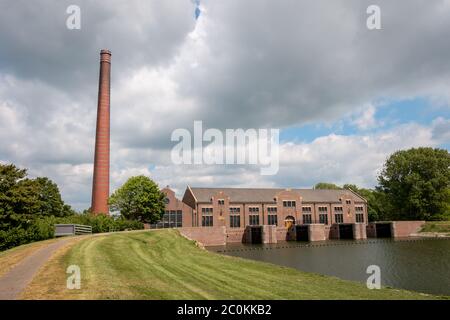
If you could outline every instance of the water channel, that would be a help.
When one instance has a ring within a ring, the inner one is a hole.
[[[381,282],[383,286],[405,289],[434,294],[450,295],[450,239],[403,239],[399,240],[385,239],[372,239],[364,241],[341,240],[316,243],[289,242],[267,245],[230,244],[225,246],[209,247],[209,250],[233,256],[262,261],[298,269],[302,271],[311,272],[338,277],[344,279],[365,282],[369,276],[366,272],[368,266],[373,265],[379,266],[381,270]]]

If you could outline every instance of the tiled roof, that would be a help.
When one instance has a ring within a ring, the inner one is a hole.
[[[284,191],[288,189],[269,189],[247,188],[204,188],[190,187],[198,202],[210,202],[212,197],[218,192],[222,191],[229,196],[231,202],[244,203],[258,203],[262,202],[266,203],[270,202],[274,203],[274,198],[278,192]],[[326,203],[339,202],[341,197],[349,196],[355,199],[355,201],[362,202],[366,200],[349,190],[338,190],[290,189],[292,191],[298,192],[302,198],[304,202],[322,202]]]

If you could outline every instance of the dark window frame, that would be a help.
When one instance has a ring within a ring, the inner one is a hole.
[[[319,223],[323,224],[328,225],[328,216],[327,212],[325,215],[325,213],[321,213],[320,215],[319,213]]]
[[[365,222],[364,219],[365,221],[364,217],[364,213],[356,213],[355,218],[356,218],[356,222],[359,223],[363,223]]]
[[[202,216],[202,227],[213,227],[214,223],[213,222],[213,216],[211,215],[206,215]]]
[[[343,217],[343,213],[335,213],[335,223],[342,223],[344,222]]]
[[[294,200],[283,200],[283,207],[291,208],[295,208],[296,206],[296,201]]]
[[[270,214],[276,214],[277,212],[277,207],[275,206],[270,206],[272,207],[267,207],[267,212]]]
[[[230,215],[230,228],[240,228],[240,215]]]
[[[303,224],[312,224],[312,214],[303,214],[302,220],[303,218]]]
[[[278,222],[277,215],[275,214],[269,214],[268,217],[268,225],[273,225],[278,226]]]
[[[240,214],[240,207],[230,207],[229,209],[230,215],[233,214]]]
[[[252,215],[249,215],[249,225],[252,226],[258,226],[259,224],[259,215],[254,214],[250,214]]]

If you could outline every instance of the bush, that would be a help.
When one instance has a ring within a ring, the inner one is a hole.
[[[27,228],[18,227],[0,231],[0,251],[6,250],[14,247],[32,242],[44,240],[49,239],[54,237],[54,223],[51,223],[48,218],[40,218],[31,222]]]
[[[53,216],[35,219],[30,221],[26,226],[13,228],[6,230],[0,230],[0,251],[6,250],[18,246],[32,242],[54,238],[54,224],[79,224],[92,226],[92,233],[103,233],[116,231],[133,230],[139,230],[145,228],[142,222],[126,220],[120,217],[117,218],[103,215],[96,216],[89,214],[84,214],[80,215],[76,214],[66,217],[53,217]]]
[[[144,228],[143,223],[136,221],[127,220],[121,217],[114,217],[103,215],[91,215],[93,214],[88,214],[74,215],[63,218],[57,218],[58,223],[75,224],[79,224],[92,226],[92,233],[101,233],[117,231],[132,230],[139,230]]]

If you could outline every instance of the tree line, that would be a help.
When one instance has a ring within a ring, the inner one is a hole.
[[[27,178],[27,170],[18,168],[12,164],[6,165],[0,164],[0,251],[26,243],[54,237],[54,223],[71,223],[89,225],[93,226],[93,232],[106,232],[130,229],[142,229],[145,223],[154,223],[160,220],[164,213],[165,203],[165,196],[154,181],[145,176],[132,177],[109,197],[110,209],[117,214],[111,215],[93,215],[88,208],[79,214],[63,201],[57,185],[47,177]],[[351,189],[367,200],[369,221],[396,220],[450,220],[450,156],[448,150],[428,148],[415,148],[396,152],[387,159],[378,177],[378,185],[371,189],[359,187],[353,184],[338,185],[331,183],[317,183],[315,189]]]
[[[12,164],[0,164],[0,251],[31,242],[48,239],[54,237],[54,225],[59,223],[91,225],[94,233],[125,230],[126,229],[143,229],[142,222],[126,219],[121,216],[112,217],[104,215],[92,215],[89,209],[79,214],[63,201],[58,187],[53,181],[45,177],[29,178],[26,169],[19,168]]]
[[[341,186],[331,183],[317,183],[315,189],[350,189],[360,195],[367,200],[369,221],[398,220],[425,220],[429,221],[450,220],[450,155],[448,151],[443,149],[423,148],[415,148],[407,150],[397,151],[388,158],[378,176],[378,185],[372,189],[362,188],[352,184],[345,184]]]

